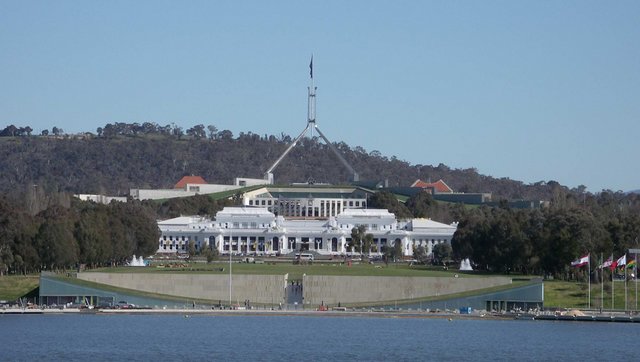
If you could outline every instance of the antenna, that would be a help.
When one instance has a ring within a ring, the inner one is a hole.
[[[316,93],[317,87],[314,86],[313,69],[313,54],[309,65],[310,71],[310,85],[308,88],[308,109],[307,124],[305,128],[293,142],[288,147],[283,153],[265,173],[265,179],[268,180],[268,183],[273,184],[273,171],[278,165],[308,131],[311,131],[311,135],[313,138],[313,131],[316,130],[320,136],[348,170],[353,174],[353,181],[359,181],[359,175],[340,153],[337,149],[321,131],[316,122]]]

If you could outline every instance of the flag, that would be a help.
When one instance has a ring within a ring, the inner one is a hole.
[[[580,258],[572,262],[571,261],[571,266],[576,267],[581,267],[585,265],[589,264],[589,262],[590,254],[587,254],[587,255]]]
[[[634,268],[636,265],[636,260],[634,259],[632,260],[631,260],[626,264],[626,268],[628,269],[630,268]]]
[[[312,54],[311,60],[309,65],[310,71],[310,77],[313,78],[313,56]]]
[[[614,257],[610,256],[604,263],[599,266],[598,265],[598,269],[602,269],[611,266],[613,262],[612,259]]]
[[[626,254],[624,255],[611,264],[610,269],[612,270],[619,266],[623,266],[626,265]]]

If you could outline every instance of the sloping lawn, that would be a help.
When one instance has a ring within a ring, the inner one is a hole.
[[[39,278],[37,275],[29,276],[0,276],[0,300],[13,301],[24,296],[38,287],[39,282]]]

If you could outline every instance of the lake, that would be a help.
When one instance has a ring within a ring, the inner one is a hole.
[[[62,314],[58,315],[0,315],[0,361],[98,361],[107,360],[130,361],[170,360],[193,361],[298,361],[302,360],[323,361],[363,360],[370,361],[407,361],[426,360],[449,361],[518,360],[599,360],[611,358],[634,359],[635,353],[633,347],[636,342],[640,324],[614,323],[496,320],[421,318],[262,316],[172,315],[141,315]]]

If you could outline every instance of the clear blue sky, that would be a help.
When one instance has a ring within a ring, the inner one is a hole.
[[[452,168],[476,168],[482,174],[530,182],[555,180],[572,188],[582,184],[590,191],[640,189],[639,143],[640,125],[640,1],[288,1],[0,1],[0,127],[30,125],[36,132],[56,126],[70,132],[91,131],[110,122],[174,122],[186,129],[199,123],[233,131],[296,136],[305,128],[310,55],[314,53],[314,77],[317,88],[317,123],[328,138],[416,164],[435,165],[442,163]]]

